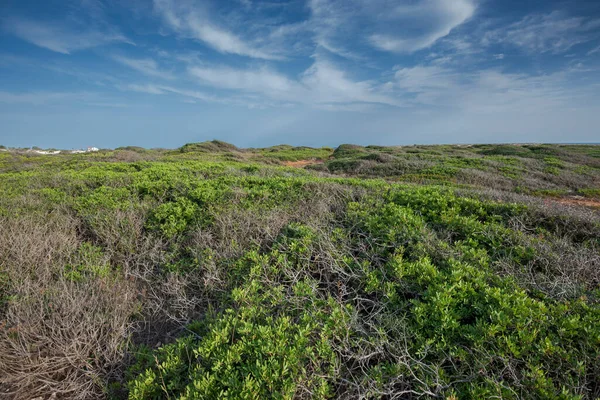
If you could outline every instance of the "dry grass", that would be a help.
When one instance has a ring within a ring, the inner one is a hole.
[[[4,218],[0,223],[0,270],[6,278],[9,300],[2,315],[4,323],[0,332],[0,397],[14,399],[29,399],[37,396],[76,399],[100,398],[105,391],[105,383],[120,374],[125,347],[131,329],[129,319],[137,304],[136,291],[132,283],[111,277],[74,281],[63,273],[65,264],[79,261],[74,254],[78,244],[76,222],[64,216],[50,216],[46,223],[24,218]]]

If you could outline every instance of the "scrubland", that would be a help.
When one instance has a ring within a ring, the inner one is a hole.
[[[0,152],[0,398],[117,399],[394,399],[429,398],[454,399],[595,399],[600,397],[600,163],[600,146],[534,145],[424,146],[391,147],[342,145],[335,149],[282,146],[263,149],[240,149],[224,142],[191,143],[175,150],[128,147],[88,154],[33,155],[14,150]]]

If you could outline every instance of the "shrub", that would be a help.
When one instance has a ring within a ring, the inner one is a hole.
[[[130,318],[136,308],[135,288],[116,273],[109,276],[100,249],[86,243],[78,247],[73,221],[50,215],[48,221],[42,223],[25,219],[4,220],[0,225],[0,274],[6,278],[3,289],[8,296],[2,315],[3,326],[0,330],[0,385],[3,389],[3,396],[20,399],[33,397],[43,393],[77,399],[104,396],[110,380],[117,378],[123,363],[125,347],[130,331]],[[72,259],[77,267],[64,267]]]
[[[302,296],[298,298],[283,296],[287,288],[277,285],[265,285],[263,271],[267,264],[278,259],[276,252],[271,259],[252,253],[246,257],[244,268],[250,268],[250,276],[246,283],[232,291],[233,306],[222,314],[190,327],[196,332],[152,353],[142,351],[130,372],[136,378],[129,382],[131,399],[161,398],[174,396],[180,398],[261,398],[270,397],[288,399],[309,395],[313,398],[329,398],[332,394],[331,378],[336,374],[337,361],[330,342],[335,336],[343,334],[347,321],[345,311],[332,300],[319,300],[310,285],[302,282],[296,284],[292,291]]]
[[[594,198],[592,197],[600,198],[600,189],[579,189],[579,192],[584,195],[584,196]]]
[[[181,147],[179,150],[181,153],[198,152],[208,152],[212,153],[223,152],[234,152],[239,150],[235,145],[221,141],[217,140],[210,141],[198,143],[189,143]]]
[[[172,202],[164,203],[152,210],[148,222],[148,227],[158,231],[168,238],[184,232],[190,224],[199,220],[199,209],[196,204],[184,197]]]
[[[512,145],[495,145],[488,149],[482,150],[481,153],[485,155],[492,155],[513,156],[523,156],[529,153],[528,148],[524,146]]]
[[[333,157],[337,159],[344,158],[348,158],[366,154],[368,151],[364,147],[356,145],[346,144],[342,144],[335,149],[333,153]]]

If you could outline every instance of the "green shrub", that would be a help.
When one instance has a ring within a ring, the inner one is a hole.
[[[161,204],[151,211],[148,223],[149,228],[160,232],[167,237],[172,237],[185,231],[191,223],[199,220],[200,210],[196,204],[186,198],[180,198],[175,201]]]
[[[186,144],[179,149],[180,153],[199,152],[209,152],[213,153],[222,152],[227,152],[240,151],[235,145],[221,141],[217,140],[213,140],[199,143],[190,143]]]
[[[344,158],[351,158],[367,154],[369,152],[362,146],[355,145],[349,144],[342,144],[335,149],[333,153],[333,157],[337,159]]]
[[[325,147],[321,148],[299,147],[290,147],[285,149],[273,149],[273,148],[261,150],[260,154],[269,159],[274,159],[282,161],[314,160],[326,160],[333,154],[333,149]]]
[[[64,271],[64,276],[69,280],[77,282],[91,278],[108,278],[111,272],[111,268],[103,254],[102,249],[89,243],[85,242],[79,246],[75,255],[75,264],[66,264]]]
[[[516,156],[526,156],[529,152],[528,148],[524,146],[512,145],[496,145],[489,148],[481,151],[481,154],[488,155]]]
[[[579,192],[585,196],[587,197],[594,198],[600,198],[600,189],[579,189]]]
[[[134,377],[129,384],[131,399],[157,399],[167,397],[186,399],[217,398],[243,398],[252,399],[273,398],[288,399],[310,394],[311,398],[329,398],[333,394],[332,381],[339,363],[330,343],[336,336],[343,335],[348,323],[347,312],[331,299],[320,301],[310,283],[299,282],[292,289],[293,296],[285,296],[286,288],[278,285],[264,285],[264,269],[270,263],[279,261],[285,263],[266,270],[275,275],[280,268],[290,268],[276,252],[267,258],[250,252],[246,257],[243,268],[250,268],[250,275],[244,284],[232,291],[233,307],[221,314],[188,328],[196,332],[154,352],[142,351],[129,374]]]

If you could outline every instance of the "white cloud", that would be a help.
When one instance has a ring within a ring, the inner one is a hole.
[[[126,85],[118,85],[117,88],[128,91],[157,95],[162,95],[170,93],[185,97],[189,100],[190,99],[200,100],[206,102],[228,104],[234,104],[247,105],[244,102],[233,97],[228,98],[216,96],[203,92],[195,90],[183,89],[167,85],[147,84],[130,84]]]
[[[397,52],[412,52],[429,47],[442,38],[447,36],[456,27],[462,24],[474,14],[476,5],[470,0],[430,0],[408,5],[398,5],[391,13],[389,20],[400,27],[407,23],[413,24],[417,21],[422,21],[425,27],[416,27],[418,34],[406,36],[401,32],[377,33],[370,36],[371,43],[382,50]]]
[[[121,86],[117,86],[121,89],[137,92],[151,94],[157,94],[155,95],[163,94],[166,92],[163,90],[158,86],[150,84],[128,84],[130,85]]]
[[[589,56],[600,52],[600,45],[598,46],[593,49],[589,51],[588,50],[587,56]]]
[[[154,0],[154,7],[168,26],[179,34],[186,37],[194,38],[203,42],[218,52],[245,56],[262,59],[273,60],[283,59],[280,55],[271,53],[252,44],[247,42],[235,34],[213,23],[208,16],[206,11],[186,1],[160,0]]]
[[[424,90],[435,89],[449,89],[457,86],[459,74],[449,69],[436,66],[417,66],[410,68],[403,68],[397,69],[394,76],[399,87],[408,91],[416,92],[420,92]]]
[[[174,76],[169,72],[161,70],[155,60],[149,58],[143,59],[135,59],[118,55],[113,55],[112,58],[116,61],[126,66],[144,74],[149,76],[156,77],[169,80],[170,79],[174,79]]]
[[[600,19],[590,19],[582,17],[570,17],[559,11],[554,11],[548,14],[541,14],[529,15],[518,21],[507,26],[491,30],[484,35],[483,44],[486,45],[499,43],[517,46],[530,53],[560,53],[565,52],[577,45],[588,41],[598,36],[598,31],[600,27]]]
[[[377,49],[390,52],[409,53],[430,47],[440,39],[449,35],[451,31],[472,17],[476,9],[474,0],[423,0],[392,5],[387,0],[311,0],[312,21],[318,45],[330,51],[349,58],[356,58],[355,52],[348,49],[353,42],[366,42]]]
[[[451,69],[437,66],[416,66],[409,68],[401,68],[397,69],[394,75],[394,81],[388,84],[392,91],[399,97],[405,99],[413,104],[426,105],[442,105],[449,96],[454,92],[458,97],[460,90],[460,74]]]
[[[369,81],[359,81],[351,80],[344,71],[336,67],[331,63],[317,59],[309,69],[305,71],[302,77],[302,83],[309,88],[313,98],[320,103],[350,103],[354,102],[363,103],[376,103],[397,106],[401,105],[399,101],[385,95],[380,94],[374,83]]]
[[[210,24],[207,20],[203,20],[196,17],[188,20],[189,26],[195,37],[205,42],[216,50],[222,53],[229,53],[264,59],[281,59],[279,57],[269,54],[262,50],[254,48],[232,33],[218,27]]]
[[[396,71],[393,81],[389,83],[390,92],[413,105],[417,109],[423,106],[461,110],[466,113],[502,113],[518,115],[529,112],[539,112],[551,110],[561,110],[579,104],[586,104],[581,99],[592,95],[591,90],[574,86],[567,71],[545,75],[512,74],[493,69],[469,71],[431,66],[416,66],[411,68],[403,68]]]
[[[48,49],[52,51],[64,54],[69,54],[76,51],[117,42],[121,42],[134,44],[119,32],[104,32],[91,29],[77,28],[73,28],[53,23],[44,23],[22,18],[10,18],[3,21],[3,28],[7,31],[21,39],[40,47]]]
[[[234,90],[263,95],[266,99],[311,105],[359,103],[376,103],[397,106],[399,102],[381,93],[373,82],[367,81],[357,81],[350,79],[344,71],[325,61],[318,59],[297,79],[291,79],[277,72],[267,68],[251,69],[236,69],[218,66],[208,67],[192,67],[188,70],[191,75],[198,79],[200,83],[221,89]]]
[[[254,70],[244,70],[225,67],[214,68],[198,67],[193,67],[188,69],[190,74],[204,82],[216,87],[228,89],[241,89],[255,92],[274,93],[278,92],[285,93],[297,89],[297,84],[291,81],[284,76],[265,68]]]
[[[199,91],[184,89],[177,88],[169,86],[159,86],[160,90],[164,90],[164,91],[195,99],[204,101],[208,102],[227,103],[231,102],[226,99],[221,98],[208,94]]]

